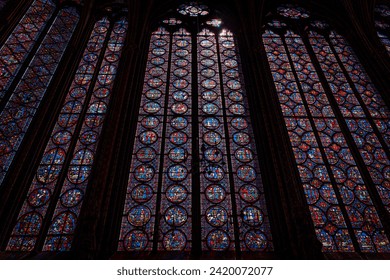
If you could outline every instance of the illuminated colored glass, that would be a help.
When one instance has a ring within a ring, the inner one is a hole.
[[[0,157],[0,184],[4,179],[8,170],[29,126],[44,96],[52,78],[63,55],[79,19],[79,15],[76,9],[68,7],[60,10],[54,22],[45,37],[42,43],[10,98],[0,116],[0,140],[1,144]]]
[[[225,110],[228,126],[227,135],[230,154],[230,159],[233,171],[231,175],[234,183],[234,193],[237,207],[240,247],[242,251],[271,251],[273,248],[271,232],[268,216],[260,170],[250,118],[250,112],[241,73],[238,66],[239,62],[239,58],[233,34],[229,31],[223,30],[219,36],[219,46],[223,85]],[[236,121],[242,118],[248,125],[238,126],[234,125]],[[246,211],[250,205],[253,211]],[[238,63],[230,63],[230,61],[235,61]]]
[[[153,245],[154,229],[156,220],[157,198],[159,179],[161,175],[160,161],[162,146],[162,141],[163,129],[165,121],[164,112],[168,109],[165,103],[167,97],[166,86],[169,61],[169,54],[171,47],[170,35],[165,29],[161,28],[152,34],[149,50],[149,54],[139,115],[130,173],[120,235],[118,251],[132,251],[151,250]],[[174,126],[179,129],[169,135],[170,142],[179,146],[187,143],[188,137],[185,131],[185,126],[181,116],[171,120],[170,126]],[[168,228],[166,234],[163,238],[163,244],[166,249],[182,249],[185,247],[186,237],[181,231],[168,232]],[[141,205],[151,210],[150,219],[141,226],[137,226],[129,221],[128,217],[132,208]],[[186,40],[176,40],[175,45],[177,49],[181,46],[182,52],[186,56],[185,49],[191,42]],[[149,170],[149,174],[146,180],[139,176],[139,170],[145,167],[146,163]],[[143,160],[146,148],[150,154],[148,161]],[[172,152],[172,157],[176,158],[177,152]],[[169,236],[175,237],[174,241],[169,239]],[[171,104],[173,103],[173,99],[170,95]],[[184,91],[180,96],[185,96]],[[156,108],[151,110],[147,108]],[[159,81],[156,83],[151,81]]]
[[[73,153],[70,164],[67,168],[67,175],[61,187],[61,193],[55,209],[43,248],[43,251],[67,251],[71,249],[71,245],[84,197],[79,193],[86,194],[90,174],[92,170],[100,137],[105,119],[108,111],[115,79],[126,36],[128,25],[127,19],[122,18],[114,23],[104,54],[103,60],[97,75],[97,80],[93,89]],[[106,33],[107,27],[103,25],[100,25],[97,29]]]
[[[295,19],[307,18],[309,17],[309,13],[306,9],[299,7],[296,6],[292,4],[287,4],[279,7],[278,6],[277,12],[281,15],[288,18]]]
[[[55,125],[39,166],[32,183],[25,202],[19,214],[17,224],[22,223],[29,214],[38,213],[42,217],[41,222],[45,218],[53,193],[58,182],[58,178],[62,171],[66,155],[68,154],[75,130],[86,101],[88,92],[91,87],[91,81],[96,70],[99,57],[101,55],[103,46],[107,33],[110,22],[105,18],[96,23],[80,62],[73,81],[64,103],[60,114]],[[33,249],[39,236],[41,224],[35,223],[36,229],[31,231],[34,235],[22,232],[15,227],[8,245],[7,250],[18,251],[29,251]],[[80,203],[84,196],[84,191],[79,188],[75,188],[70,190],[60,197],[62,203],[68,207],[76,205]],[[88,131],[81,136],[84,143],[91,144],[97,141],[98,135],[92,131]],[[105,95],[109,92],[105,89],[102,89],[100,94]]]
[[[55,4],[50,0],[35,0],[19,23],[12,32],[0,50],[0,101],[2,101],[9,87],[34,46],[39,37],[55,10]]]
[[[385,47],[388,53],[390,54],[390,39],[389,35],[390,29],[390,10],[388,6],[383,4],[381,5],[377,5],[375,8],[375,26],[377,30],[377,34],[380,39],[382,43]]]
[[[386,152],[390,146],[390,129],[389,119],[390,113],[388,108],[358,60],[353,51],[344,38],[332,31],[329,42],[321,35],[312,32],[310,35],[310,41],[327,79],[333,94],[340,110],[347,123],[349,129],[363,159],[385,207],[390,211],[390,177],[387,175],[390,169],[390,162]],[[342,67],[348,72],[348,76],[345,76]],[[333,78],[334,73],[337,73],[337,79]]]
[[[170,136],[174,133],[181,133],[184,135],[191,135],[192,96],[191,73],[192,73],[191,62],[192,57],[191,52],[192,45],[191,34],[183,29],[173,33],[172,39],[171,62],[171,75],[169,78],[169,90],[167,108],[164,156],[164,163],[163,167],[166,171],[162,178],[161,211],[166,219],[161,219],[160,224],[160,230],[162,234],[159,241],[159,249],[167,249],[169,245],[169,250],[188,250],[191,248],[192,232],[191,210],[192,196],[192,177],[189,169],[192,159],[192,140],[189,136],[186,142],[182,143],[175,141],[170,141]],[[174,229],[179,229],[181,233],[180,240],[168,242],[168,237]],[[179,222],[181,215],[179,209],[186,209],[186,216],[182,218],[183,222]],[[175,121],[182,118],[186,125],[176,125]],[[182,60],[186,63],[177,63]],[[171,208],[176,206],[181,208]]]
[[[239,60],[232,32],[224,31],[219,36],[207,29],[197,34],[197,41],[192,43],[191,34],[182,28],[170,33],[162,27],[152,34],[142,98],[140,106],[136,136],[133,152],[119,242],[118,251],[150,251],[154,249],[161,251],[190,251],[194,240],[194,215],[193,202],[194,190],[200,194],[200,205],[196,207],[201,228],[199,228],[202,250],[207,251],[241,250],[246,251],[272,251],[273,247],[265,201],[251,125],[249,118],[249,110],[238,66]],[[195,91],[192,86],[193,78],[197,78],[197,96],[193,96]],[[194,153],[200,156],[199,162],[195,163],[192,158]],[[197,100],[197,111],[193,110],[193,100]],[[232,200],[238,203],[237,209],[232,209]],[[198,52],[194,58],[193,52],[195,46]],[[235,240],[237,239],[240,247],[236,249]],[[199,131],[197,137],[193,136],[194,131]],[[200,147],[198,151],[194,151],[194,147]],[[193,68],[197,69],[197,73],[193,73]],[[196,146],[192,141],[199,141]],[[235,232],[235,227],[240,229]]]
[[[353,154],[351,144],[347,142],[348,132],[341,129],[345,122],[373,180],[379,194],[384,204],[388,205],[388,183],[385,177],[389,163],[383,144],[389,140],[387,127],[389,112],[382,99],[357,59],[352,50],[341,36],[331,31],[329,41],[322,35],[313,31],[309,31],[309,40],[315,56],[310,56],[303,39],[292,31],[276,31],[266,30],[263,35],[263,39],[283,115],[289,135],[301,179],[318,238],[323,243],[323,251],[331,252],[340,251],[389,252],[390,244],[366,186],[368,184],[355,160],[357,155]],[[328,83],[325,90],[311,59],[318,61]],[[322,21],[311,22],[312,29],[327,32],[329,25]],[[343,117],[342,124],[338,120],[339,111]],[[280,25],[269,25],[281,29]],[[334,109],[333,104],[339,105]]]
[[[180,14],[185,15],[191,16],[192,17],[208,15],[209,13],[208,7],[205,5],[200,4],[196,2],[189,2],[191,3],[180,5],[179,8],[177,10]]]
[[[215,34],[206,29],[201,32],[197,35],[198,51],[198,81],[199,87],[198,104],[199,110],[198,114],[199,118],[199,143],[201,159],[200,173],[201,195],[201,213],[202,235],[202,250],[235,250],[234,245],[234,227],[232,217],[232,205],[230,191],[229,175],[231,172],[227,164],[226,133],[224,123],[223,105],[218,57],[218,40]],[[205,191],[210,185],[216,185],[228,192],[225,199],[218,203],[219,208],[212,208],[215,204],[208,200]],[[216,132],[221,140],[215,145],[208,145],[203,138],[205,134],[212,131]],[[217,227],[221,234],[228,237],[229,242],[224,239],[215,239],[216,235],[211,234]],[[217,221],[223,218],[223,223]]]

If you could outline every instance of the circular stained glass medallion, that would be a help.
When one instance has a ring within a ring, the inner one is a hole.
[[[174,132],[170,134],[170,142],[176,145],[181,145],[186,143],[188,139],[188,136],[183,132],[177,131],[179,132]]]
[[[64,162],[66,154],[64,150],[60,148],[54,148],[45,153],[42,159],[41,164],[61,164]]]
[[[155,57],[150,60],[153,65],[159,66],[165,63],[165,62],[164,58],[160,57]]]
[[[235,69],[230,69],[226,71],[225,70],[225,75],[230,78],[235,79],[237,79],[239,76],[239,72]]]
[[[63,145],[69,143],[72,137],[72,134],[70,132],[63,130],[65,131],[60,131],[54,134],[52,138],[52,141],[57,145]]]
[[[164,74],[165,72],[163,68],[159,67],[154,67],[149,70],[149,74],[154,77],[158,77]]]
[[[78,205],[83,200],[84,196],[84,192],[78,188],[74,188],[69,190],[68,190],[64,193],[61,195],[60,200],[62,205],[68,208],[74,207]]]
[[[229,40],[226,40],[222,42],[222,46],[226,48],[233,48],[235,45],[233,41]]]
[[[35,207],[40,207],[48,202],[51,196],[51,193],[49,189],[45,188],[40,188],[33,190],[29,195],[27,200],[30,206]]]
[[[179,47],[184,48],[188,46],[189,46],[189,42],[188,41],[183,39],[178,39],[180,40],[177,40],[175,44]]]
[[[187,100],[189,96],[187,92],[183,91],[175,91],[173,94],[173,99],[176,101],[181,102]]]
[[[232,68],[234,68],[238,66],[238,64],[237,60],[233,59],[228,59],[224,61],[224,63],[227,67]]]
[[[139,165],[139,166],[135,168],[134,173],[135,178],[139,181],[142,182],[147,182],[153,179],[155,172],[153,167],[149,165],[146,165],[142,164],[144,165]]]
[[[207,89],[214,89],[217,85],[217,84],[214,80],[210,79],[205,79],[207,80],[202,81],[201,85],[203,85],[201,86]]]
[[[185,49],[179,49],[175,51],[175,55],[179,57],[187,57],[185,56],[189,55],[189,51]]]
[[[100,88],[94,91],[94,96],[98,98],[104,98],[110,95],[110,93],[111,93],[109,89],[104,87],[105,88]]]
[[[173,162],[178,163],[185,161],[188,155],[187,150],[179,147],[172,148],[169,152],[168,156]]]
[[[149,147],[145,147],[140,149],[139,149],[136,154],[138,160],[142,162],[149,162],[155,158],[156,157],[156,153],[154,149]]]
[[[223,201],[226,197],[226,192],[224,188],[222,186],[218,185],[210,185],[206,188],[205,193],[205,195],[208,200],[213,203],[219,203]]]
[[[70,96],[74,98],[80,98],[86,95],[86,89],[82,87],[76,87],[78,88],[73,88],[70,92]]]
[[[182,165],[174,165],[168,168],[168,176],[170,180],[178,182],[179,181],[183,181],[187,176],[188,172],[186,168]]]
[[[153,79],[149,79],[147,82],[148,85],[153,88],[157,88],[161,86],[162,84],[163,86],[163,81],[159,78],[151,78]]]
[[[189,61],[185,59],[176,59],[174,62],[174,64],[178,67],[184,67],[188,65],[189,63]]]
[[[213,182],[217,182],[222,180],[224,177],[224,172],[223,168],[217,165],[209,165],[211,166],[207,166],[204,171],[204,175],[206,178],[207,179]]]
[[[202,92],[202,98],[207,101],[210,102],[214,101],[218,98],[218,94],[216,92],[212,91],[206,91]]]
[[[215,227],[219,227],[225,225],[228,219],[228,215],[227,212],[223,207],[219,206],[212,206],[206,210],[205,217],[206,215],[206,221],[211,225]]]
[[[204,41],[203,39],[200,43],[201,46],[205,48],[209,48],[209,47],[213,46],[214,43],[212,41],[205,39]]]
[[[186,113],[188,109],[187,105],[183,103],[176,103],[172,105],[171,109],[174,114],[178,114],[180,115]]]
[[[207,245],[211,251],[224,251],[228,249],[230,244],[230,239],[228,235],[225,231],[221,230],[215,230],[211,232],[210,232],[207,237]]]
[[[145,94],[145,95],[148,99],[155,100],[160,98],[162,94],[160,90],[156,89],[152,89],[148,90]]]
[[[242,147],[243,148],[238,148],[235,152],[235,156],[240,162],[247,163],[252,161],[253,159],[253,153],[250,149]]]
[[[159,119],[157,117],[151,116],[147,116],[142,119],[141,123],[144,128],[151,129],[156,128],[159,124]]]
[[[148,130],[148,131],[143,132],[139,135],[139,139],[142,144],[149,145],[154,144],[158,139],[158,138],[157,134],[153,131]]]
[[[202,111],[207,114],[212,115],[216,114],[217,112],[218,114],[219,109],[220,108],[216,105],[212,103],[208,103],[202,106]]]
[[[149,221],[151,217],[151,212],[149,208],[143,205],[139,205],[134,207],[129,211],[127,218],[130,224],[134,226],[138,227],[146,225]]]
[[[170,206],[165,212],[165,213],[164,217],[166,222],[171,226],[181,226],[186,222],[188,217],[187,214],[186,210],[183,207],[179,206]]]
[[[206,67],[212,67],[215,63],[215,61],[211,59],[202,59],[200,63],[202,63],[200,64]]]
[[[246,233],[244,238],[245,242],[245,244],[249,250],[254,251],[264,251],[267,247],[267,239],[265,235],[260,231],[251,230]]]
[[[71,165],[69,168],[68,173],[68,177],[69,181],[75,184],[79,184],[83,182],[88,179],[90,173],[92,168],[90,165]]]
[[[248,203],[252,203],[256,202],[259,198],[260,195],[258,190],[256,186],[252,185],[243,185],[239,190],[239,194],[242,200],[243,200]]]
[[[172,185],[167,189],[166,194],[166,196],[169,202],[170,201],[172,203],[181,203],[186,199],[188,195],[188,191],[187,190],[184,186],[180,185]]]
[[[154,40],[153,43],[155,45],[159,47],[161,47],[167,45],[167,41],[166,41],[162,39],[156,39],[158,40]]]
[[[207,117],[209,118],[205,118],[202,122],[202,124],[205,128],[213,130],[219,127],[220,125],[220,123],[218,119],[213,117]]]
[[[89,130],[85,132],[80,136],[80,142],[85,145],[89,145],[93,144],[97,142],[99,136],[97,132],[90,130]]]
[[[187,70],[182,68],[179,68],[173,71],[174,75],[180,78],[184,77],[188,75],[188,71]]]
[[[217,148],[213,147],[214,148],[208,148],[204,153],[204,157],[205,157],[207,161],[216,163],[221,161],[223,157],[222,151]]]
[[[248,206],[243,209],[241,214],[244,222],[250,226],[257,226],[263,223],[263,215],[262,211],[258,208],[254,206]]]
[[[186,245],[186,237],[184,233],[182,231],[178,230],[172,230],[170,231],[164,235],[163,240],[163,245],[165,250],[170,251],[180,251],[184,249]]]
[[[235,103],[235,104],[230,105],[229,108],[229,112],[235,115],[243,115],[245,112],[245,107],[243,105]]]
[[[187,127],[188,123],[187,119],[183,117],[177,117],[171,120],[171,126],[174,128],[179,130],[183,129]]]
[[[221,142],[222,138],[220,134],[216,132],[212,131],[208,132],[203,135],[203,141],[208,145],[213,146],[217,145]]]
[[[244,118],[238,117],[237,118],[233,118],[231,121],[231,125],[236,129],[241,130],[246,129],[248,127],[248,123]]]
[[[150,200],[153,196],[153,192],[152,188],[148,185],[144,184],[142,184],[133,188],[133,189],[131,192],[131,196],[134,201],[138,203],[144,203]]]
[[[204,68],[201,72],[201,74],[203,77],[210,78],[214,77],[216,73],[213,69],[207,68],[205,70]]]
[[[145,112],[150,114],[154,114],[160,111],[161,108],[159,104],[155,102],[146,102],[148,103],[144,104],[143,109]]]
[[[239,179],[245,182],[251,182],[255,180],[256,178],[256,172],[254,168],[252,166],[244,165],[245,166],[240,166],[237,171],[237,175]]]
[[[238,102],[243,101],[243,97],[242,93],[235,91],[231,92],[230,92],[228,96],[229,99],[234,102]]]
[[[251,140],[250,136],[246,133],[242,132],[238,132],[238,133],[233,134],[233,141],[237,144],[241,146],[244,146],[249,144]]]
[[[147,246],[148,242],[148,236],[144,231],[140,230],[133,230],[128,233],[124,239],[124,248],[128,251],[140,251],[144,250]]]
[[[173,82],[173,86],[178,89],[182,89],[186,88],[189,84],[187,80],[183,79],[178,79]]]
[[[153,48],[152,50],[152,54],[156,55],[157,56],[161,56],[165,54],[166,52],[166,50],[162,48]]]

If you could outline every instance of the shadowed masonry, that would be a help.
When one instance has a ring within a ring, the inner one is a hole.
[[[188,276],[193,275],[201,275],[201,273],[200,269],[177,269],[174,267],[167,269],[156,268],[152,269],[134,268],[126,268],[122,267],[122,268],[117,270],[117,275],[120,276],[124,275],[128,275],[147,276],[151,275],[154,276],[159,276],[170,275],[170,276],[179,275],[177,276],[184,275]]]

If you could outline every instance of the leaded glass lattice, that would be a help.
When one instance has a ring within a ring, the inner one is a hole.
[[[19,23],[8,38],[0,50],[0,101],[2,101],[8,89],[37,40],[47,23],[55,9],[55,4],[50,0],[35,0]]]
[[[34,249],[39,239],[45,238],[43,251],[70,251],[77,221],[87,188],[105,118],[108,110],[113,86],[127,31],[127,21],[124,17],[111,24],[106,17],[95,23],[87,44],[64,102],[63,106],[30,187],[28,194],[8,243],[7,250],[12,251],[30,251]],[[42,224],[48,224],[49,228],[42,228]],[[60,178],[66,174],[64,183]],[[63,165],[70,160],[70,166]]]
[[[39,235],[42,222],[45,219],[47,211],[60,175],[74,135],[76,127],[87,98],[87,93],[91,85],[91,81],[97,65],[107,33],[109,22],[107,19],[102,19],[96,23],[88,42],[88,45],[83,54],[83,58],[79,64],[76,74],[62,108],[39,166],[29,190],[27,198],[19,214],[18,220],[10,239],[7,250],[17,251],[29,251],[33,249],[35,245]],[[67,205],[74,204],[78,204],[85,194],[79,189],[73,189],[67,194],[63,196],[62,201]],[[40,216],[39,223],[38,222],[30,226],[29,233],[22,230],[19,224],[28,223],[27,219],[34,214]],[[95,139],[95,134],[90,133],[88,139]]]
[[[36,53],[15,89],[0,115],[0,139],[2,148],[0,154],[0,183],[3,181],[28,128],[44,96],[52,78],[63,55],[79,19],[79,15],[75,7],[67,7],[59,11],[57,16]]]
[[[271,24],[263,35],[263,41],[277,92],[281,110],[283,114],[299,172],[318,238],[323,243],[323,251],[333,252],[338,251],[384,252],[390,251],[390,245],[371,195],[373,185],[387,207],[388,201],[386,175],[389,163],[386,151],[387,127],[389,112],[382,99],[344,38],[333,31],[327,36],[321,35],[328,32],[329,25],[321,21],[315,21],[310,24],[316,31],[303,32],[307,38],[301,36],[288,29],[286,23]],[[284,16],[297,20],[302,19],[294,14]],[[371,176],[369,179],[364,173],[365,168]]]
[[[194,243],[200,244],[203,251],[272,251],[273,247],[259,166],[244,87],[239,68],[239,58],[233,34],[226,30],[212,31],[206,28],[197,33],[191,33],[181,27],[178,21],[170,19],[162,22],[171,27],[166,29],[162,27],[152,34],[134,145],[118,247],[118,251],[192,251]],[[192,16],[202,15],[201,9],[208,12],[206,7],[181,6],[180,14]],[[221,19],[213,19],[209,24],[218,29],[222,23]]]

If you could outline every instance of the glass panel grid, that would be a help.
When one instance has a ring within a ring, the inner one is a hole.
[[[99,141],[109,106],[113,88],[121,55],[125,40],[127,31],[128,23],[126,19],[122,18],[115,23],[112,31],[104,54],[104,58],[98,75],[83,123],[67,173],[61,192],[60,199],[57,203],[44,245],[43,251],[70,251],[77,222],[84,199],[84,196],[80,196],[80,193],[85,194],[94,162]]]
[[[0,183],[3,181],[28,128],[44,96],[52,78],[63,55],[79,19],[78,11],[74,8],[65,8],[60,10],[55,20],[30,64],[17,86],[10,99],[3,110],[0,115],[0,141],[1,145],[0,156]]]
[[[17,251],[31,251],[35,246],[43,221],[45,217],[56,186],[72,141],[75,130],[85,103],[87,93],[91,85],[91,80],[96,69],[97,64],[107,33],[110,22],[106,19],[102,19],[95,24],[86,49],[80,62],[73,81],[64,103],[60,114],[55,125],[39,166],[29,190],[27,197],[19,214],[17,223],[13,231],[6,250]],[[80,189],[72,189],[65,194],[60,200],[67,205],[78,203],[84,194]],[[96,134],[89,132],[84,135],[85,141],[91,141],[96,140]],[[28,224],[30,219],[36,216],[36,223],[30,223],[28,230],[23,228],[22,224]]]

